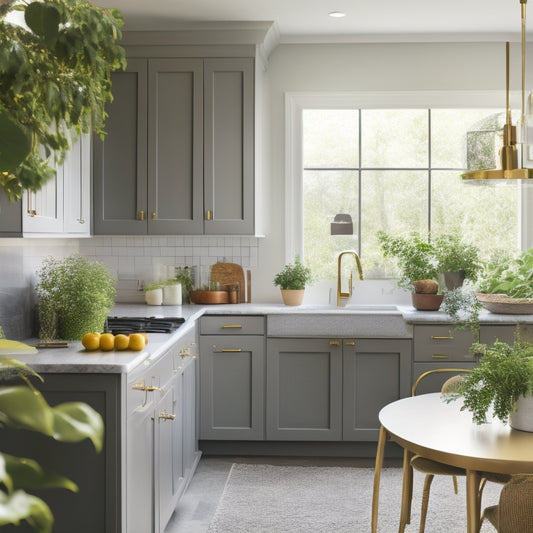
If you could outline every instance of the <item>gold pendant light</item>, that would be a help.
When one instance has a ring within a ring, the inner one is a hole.
[[[529,179],[533,178],[533,169],[523,168],[523,147],[521,151],[521,163],[519,167],[518,162],[518,156],[516,136],[516,127],[512,125],[509,92],[509,41],[506,44],[506,121],[503,131],[503,145],[500,150],[500,162],[501,168],[497,169],[470,171],[462,174],[462,179],[467,180],[486,180]],[[521,8],[521,44],[522,66],[521,110],[521,129],[524,133],[525,125],[525,70],[526,36],[526,8],[527,0],[520,0]]]

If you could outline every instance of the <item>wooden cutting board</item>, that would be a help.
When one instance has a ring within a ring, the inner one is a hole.
[[[234,263],[229,263],[217,262],[211,266],[211,281],[217,281],[221,283],[221,285],[239,282],[238,303],[245,303],[245,281],[243,268],[239,265]]]

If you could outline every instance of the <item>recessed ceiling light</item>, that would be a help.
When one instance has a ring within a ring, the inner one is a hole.
[[[329,16],[333,18],[341,18],[346,16],[346,13],[339,11],[334,11],[329,13]]]

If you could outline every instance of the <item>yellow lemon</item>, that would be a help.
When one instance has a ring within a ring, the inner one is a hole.
[[[145,344],[145,337],[140,333],[131,333],[129,339],[129,349],[136,351],[140,351],[144,348]]]
[[[111,333],[104,333],[100,335],[100,349],[103,351],[109,351],[114,349],[115,342],[115,338],[113,334]]]
[[[81,341],[86,350],[90,351],[97,350],[100,345],[100,333],[87,333],[82,337]]]
[[[146,332],[139,332],[139,334],[143,336],[145,340],[145,345],[148,344],[148,337]]]
[[[129,336],[122,334],[117,334],[115,337],[114,345],[116,350],[124,350],[128,349],[129,343]]]

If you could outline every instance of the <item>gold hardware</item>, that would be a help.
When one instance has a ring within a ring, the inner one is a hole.
[[[223,325],[222,324],[221,329],[242,329],[242,325]]]
[[[164,412],[163,412],[159,414],[159,419],[167,420],[171,420],[172,422],[175,418],[175,415]]]
[[[77,222],[80,224],[85,224],[85,220],[83,218],[79,218],[78,220],[77,218]]]
[[[233,353],[242,352],[242,349],[238,348],[240,349],[222,349],[221,352],[226,353],[228,352]]]
[[[439,354],[433,354],[431,357],[434,359],[445,359],[449,358],[449,355]]]
[[[340,344],[341,343],[337,340],[330,340],[329,343],[330,346],[339,346]]]
[[[431,339],[438,340],[452,340],[455,338],[452,336],[431,336]]]
[[[355,344],[355,341],[345,341],[345,345],[348,346],[355,346],[356,342]]]
[[[345,255],[352,255],[356,262],[357,267],[360,280],[363,280],[363,274],[362,267],[359,256],[355,251],[348,250],[340,253],[338,257],[338,268],[337,291],[337,306],[340,307],[341,305],[341,298],[348,298],[352,296],[352,290],[353,274],[354,273],[350,272],[349,283],[349,287],[348,292],[342,292],[341,274],[342,258]]]
[[[207,210],[206,213],[206,220],[210,221],[211,219],[212,221],[213,217],[212,210]]]
[[[137,220],[142,221],[144,220],[144,214],[145,216],[144,210],[141,210],[137,212]]]
[[[180,349],[179,356],[182,358],[189,356],[190,356],[190,352],[185,348],[181,350]]]
[[[151,217],[152,220],[156,220],[157,218],[156,212],[154,212],[156,211],[152,212]]]
[[[162,389],[158,387],[154,386],[148,386],[143,383],[145,382],[141,382],[133,385],[132,388],[134,390],[149,391],[149,392],[153,391],[157,391],[162,392]]]

